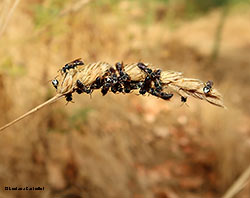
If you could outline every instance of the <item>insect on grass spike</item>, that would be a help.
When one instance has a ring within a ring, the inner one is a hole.
[[[53,86],[57,89],[59,83],[58,80],[55,79],[53,80],[52,81]]]
[[[173,94],[172,93],[168,94],[170,93],[161,92],[160,94],[160,98],[166,100],[170,100],[173,96]]]
[[[187,97],[181,96],[181,102],[185,103],[186,101],[187,103]]]
[[[65,65],[62,69],[63,73],[66,73],[67,70],[74,69],[78,66],[80,65],[84,65],[84,62],[80,59],[82,58],[78,58],[78,59],[72,61],[66,64]]]
[[[99,77],[97,77],[95,81],[91,84],[90,88],[93,89],[98,89],[102,87],[103,85],[103,80]]]
[[[183,106],[184,104],[188,107],[190,106],[186,103],[187,101],[187,97],[181,96],[181,100],[182,104],[179,106]]]
[[[152,73],[152,69],[148,68],[144,63],[140,62],[137,64],[138,67],[148,75],[150,75]]]
[[[68,102],[72,101],[73,97],[72,99],[72,93],[69,93],[65,95],[66,99],[67,103]]]
[[[207,94],[211,91],[213,84],[213,82],[209,80],[209,81],[206,82],[204,87],[203,90],[204,93]]]
[[[155,70],[141,62],[137,63],[128,64],[124,66],[124,73],[128,75],[129,79],[122,79],[124,82],[129,83],[131,89],[139,89],[140,94],[148,92],[161,99],[168,100],[172,98],[173,94],[171,93],[166,93],[158,90],[156,91],[157,86],[152,86],[152,80],[156,78],[160,80],[160,84],[163,90],[169,88],[180,95],[184,93],[198,99],[204,100],[215,106],[226,108],[223,103],[223,97],[217,90],[213,88],[213,82],[209,81],[206,83],[202,83],[199,79],[187,78],[184,77],[181,72]],[[91,63],[82,68],[76,68],[76,66],[85,64],[79,59],[77,59],[70,64],[66,64],[64,68],[59,70],[58,74],[52,84],[56,89],[57,94],[52,98],[36,107],[0,128],[0,132],[44,107],[64,97],[68,102],[72,100],[72,93],[84,91],[87,93],[92,93],[93,86],[97,89],[99,86],[104,96],[110,89],[110,85],[112,84],[111,73],[105,74],[113,66],[110,64],[105,62]],[[124,93],[121,81],[118,80],[119,86],[114,88],[120,89],[118,91]],[[85,86],[81,90],[77,85],[77,79]],[[112,73],[120,73],[120,65],[116,65],[116,71]],[[73,72],[66,72],[72,68]],[[153,78],[152,77],[152,71],[154,71]],[[186,99],[182,98],[183,103]],[[96,78],[100,76],[100,80]],[[96,83],[99,85],[92,85]]]
[[[132,80],[131,79],[131,78],[124,70],[123,61],[122,63],[118,62],[116,64],[116,68],[119,74],[118,80],[121,81],[120,83],[124,82]]]

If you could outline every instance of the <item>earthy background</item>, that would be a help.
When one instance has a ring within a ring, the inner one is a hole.
[[[56,94],[50,81],[64,64],[81,56],[85,62],[106,61],[112,64],[120,60],[128,63],[141,61],[151,63],[160,68],[184,72],[185,77],[199,78],[204,81],[213,80],[217,89],[223,94],[227,111],[204,102],[189,98],[187,105],[182,105],[180,98],[176,96],[169,101],[164,101],[150,96],[124,95],[116,95],[109,93],[104,98],[98,90],[91,95],[74,95],[74,102],[67,105],[64,99],[42,110],[2,132],[0,136],[0,197],[83,198],[107,198],[111,197],[134,198],[220,198],[250,163],[250,76],[250,2],[246,0],[212,0],[208,1],[192,0],[123,0],[80,0],[76,1],[64,0],[29,0],[21,1],[1,0],[0,6],[0,127]],[[4,191],[5,186],[16,187],[44,186],[45,190],[41,192],[26,192]],[[250,183],[235,197],[246,198],[250,197]],[[16,9],[11,9],[16,2]]]

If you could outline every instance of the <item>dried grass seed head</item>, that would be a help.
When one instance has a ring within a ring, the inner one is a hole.
[[[216,89],[211,87],[208,93],[204,93],[204,88],[207,84],[198,79],[190,78],[185,78],[181,72],[169,71],[161,71],[160,78],[163,89],[171,90],[179,95],[184,97],[191,96],[198,99],[205,100],[210,103],[217,106],[225,108],[221,95]],[[90,86],[96,79],[98,77],[102,77],[111,67],[115,69],[115,65],[104,62],[91,63],[93,64],[80,65],[73,69],[71,69],[65,73],[60,70],[56,79],[58,82],[57,93],[65,95],[65,94],[74,92],[77,87],[76,85],[76,81],[79,80],[86,86]],[[138,67],[138,63],[133,63],[131,64],[124,64],[124,70],[130,77],[132,81],[138,81],[143,82],[148,75]],[[153,70],[158,69],[152,65],[148,63],[144,63],[147,67]]]

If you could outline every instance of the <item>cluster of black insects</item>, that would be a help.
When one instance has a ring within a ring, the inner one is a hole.
[[[147,67],[144,63],[140,62],[137,65],[138,68],[143,71],[146,75],[144,81],[133,81],[129,75],[124,71],[123,63],[117,62],[114,67],[116,68],[110,67],[102,77],[97,77],[95,81],[90,85],[86,86],[78,79],[76,82],[76,87],[73,92],[69,93],[65,95],[67,101],[72,101],[72,94],[75,90],[78,94],[85,93],[90,94],[97,89],[101,89],[103,96],[107,94],[109,90],[114,93],[129,93],[133,90],[139,90],[139,94],[143,95],[147,93],[162,99],[167,100],[171,99],[174,94],[163,92],[162,83],[160,78],[161,74],[161,70],[159,69],[153,70]],[[60,70],[64,73],[67,73],[67,70],[73,69],[79,65],[85,65],[80,59],[77,59],[67,64]],[[205,94],[209,93],[212,86],[211,80],[207,82],[203,90]],[[56,79],[52,81],[53,86],[57,89],[59,83]],[[181,96],[181,100],[184,104],[187,100],[187,97]]]

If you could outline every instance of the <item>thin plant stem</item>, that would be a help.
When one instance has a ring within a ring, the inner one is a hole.
[[[242,174],[233,184],[226,192],[222,197],[223,198],[232,198],[239,192],[244,188],[249,180],[250,176],[250,165]]]
[[[220,20],[216,29],[215,37],[214,38],[214,42],[210,57],[209,64],[209,65],[214,63],[217,59],[219,55],[221,43],[223,30],[227,16],[228,16],[229,9],[229,5],[228,4],[224,6],[221,15]]]
[[[13,5],[11,9],[9,11],[5,21],[2,26],[0,30],[0,37],[4,32],[11,17],[14,11],[18,4],[19,4],[20,0],[16,0]]]
[[[17,122],[25,118],[35,112],[48,105],[55,102],[61,98],[62,98],[63,95],[62,94],[58,94],[56,95],[50,99],[34,108],[29,111],[16,119],[0,128],[0,131],[2,131],[7,128],[11,126]]]

